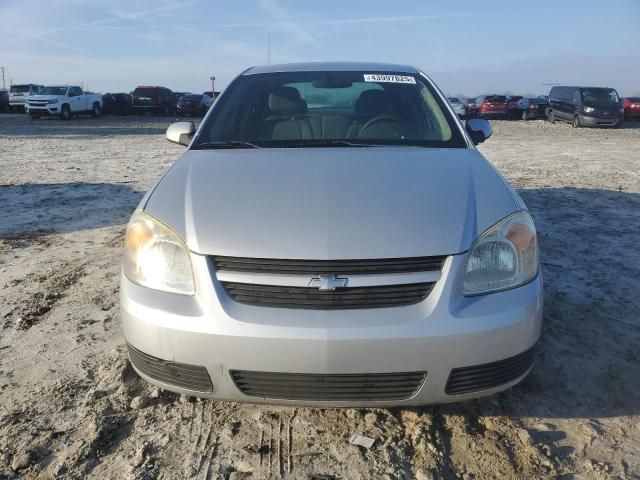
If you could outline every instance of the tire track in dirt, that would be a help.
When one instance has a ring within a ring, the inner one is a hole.
[[[62,261],[53,267],[49,268],[46,273],[37,273],[28,275],[26,280],[31,290],[27,297],[17,301],[15,306],[8,314],[18,330],[26,330],[42,320],[66,294],[85,274],[85,264]]]

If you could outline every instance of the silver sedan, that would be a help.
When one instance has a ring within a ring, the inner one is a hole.
[[[541,327],[543,294],[535,226],[522,199],[474,146],[492,135],[488,121],[474,118],[462,126],[443,94],[423,72],[408,66],[358,63],[314,63],[252,67],[233,80],[196,130],[190,121],[171,125],[166,139],[189,147],[141,201],[127,226],[121,283],[121,305],[123,329],[133,367],[144,379],[165,389],[196,396],[225,400],[325,406],[386,406],[453,402],[492,394],[517,384],[530,372]]]

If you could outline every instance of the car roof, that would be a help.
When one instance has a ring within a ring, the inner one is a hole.
[[[616,89],[612,87],[594,86],[567,86],[562,85],[558,86],[551,87],[553,88],[566,88],[585,89],[609,89],[614,90]]]
[[[385,72],[417,74],[418,70],[414,67],[409,66],[383,63],[355,62],[306,62],[304,63],[294,63],[271,65],[255,66],[246,70],[242,75],[248,75],[268,73],[290,72],[313,71],[362,71]]]

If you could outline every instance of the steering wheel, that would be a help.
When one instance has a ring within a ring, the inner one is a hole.
[[[405,123],[403,120],[396,116],[388,114],[382,114],[377,116],[376,116],[364,124],[359,133],[357,137],[361,137],[364,132],[368,129],[377,124],[385,121],[389,122],[393,122],[399,124]],[[395,132],[389,132],[396,136],[401,137],[402,135]]]

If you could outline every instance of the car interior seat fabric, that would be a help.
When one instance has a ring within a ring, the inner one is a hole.
[[[390,92],[379,90],[367,90],[361,94],[355,105],[356,110],[357,122],[361,122],[356,135],[357,138],[386,138],[391,139],[414,135],[406,123],[401,118],[394,104],[394,100]],[[350,134],[354,134],[353,129]]]
[[[313,138],[311,126],[307,118],[300,117],[309,111],[306,103],[300,96],[298,90],[292,87],[284,86],[280,86],[270,93],[268,100],[268,106],[270,114],[264,121],[265,128],[262,137],[268,139],[274,140],[307,139]]]

